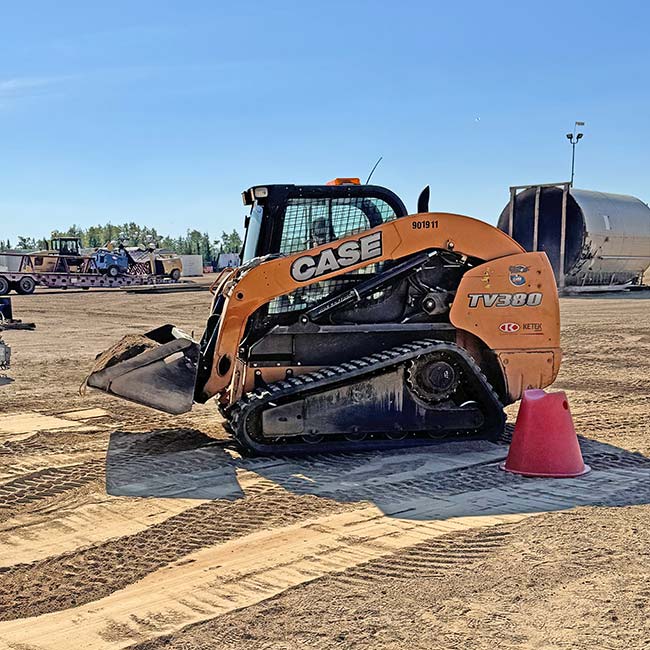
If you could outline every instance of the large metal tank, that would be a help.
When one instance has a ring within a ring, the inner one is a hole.
[[[520,186],[511,188],[511,199],[500,215],[498,227],[509,234],[529,251],[540,250],[546,252],[553,267],[559,286],[576,287],[613,286],[640,282],[644,272],[650,265],[650,208],[640,200],[632,196],[575,189],[567,183],[552,185]]]

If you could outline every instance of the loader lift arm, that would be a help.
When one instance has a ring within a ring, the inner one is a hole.
[[[249,319],[256,310],[273,299],[289,293],[311,282],[329,280],[380,262],[400,260],[423,250],[436,249],[451,251],[474,259],[487,261],[525,252],[523,248],[506,234],[485,223],[465,216],[446,213],[428,213],[403,217],[383,224],[363,233],[364,237],[375,236],[381,244],[381,253],[357,263],[320,274],[309,281],[301,282],[292,275],[292,268],[305,257],[322,260],[323,255],[348,243],[355,244],[362,238],[354,235],[300,253],[270,260],[246,270],[225,289],[225,298],[210,376],[204,387],[197,386],[197,395],[206,400],[226,389],[232,380],[234,362]],[[419,224],[430,224],[426,228]]]

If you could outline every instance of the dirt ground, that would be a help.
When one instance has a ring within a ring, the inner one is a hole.
[[[405,452],[331,455],[302,459],[242,459],[230,447],[213,404],[198,406],[188,415],[171,417],[90,391],[83,396],[77,391],[96,354],[124,336],[170,322],[200,336],[211,296],[206,292],[141,295],[102,291],[45,293],[14,298],[14,316],[37,323],[36,331],[7,331],[3,336],[13,349],[12,383],[0,388],[0,648],[19,650],[85,648],[191,649],[406,648],[540,648],[649,648],[650,638],[650,295],[562,299],[563,366],[555,388],[566,390],[591,474],[571,481],[522,479],[497,470],[506,446],[477,443],[458,455],[452,446]]]

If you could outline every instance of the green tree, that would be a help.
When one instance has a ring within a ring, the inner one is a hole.
[[[240,253],[242,246],[242,241],[241,237],[237,231],[234,228],[233,231],[229,234],[223,231],[220,239],[214,242],[215,249],[218,249],[218,253]]]
[[[207,232],[203,233],[201,242],[202,252],[204,263],[211,263],[213,259],[213,254],[212,247],[210,242],[210,238]]]
[[[56,230],[51,233],[52,238],[62,236],[79,237],[83,247],[96,248],[103,246],[110,242],[124,241],[125,245],[146,247],[151,241],[157,246],[181,254],[201,254],[206,264],[218,258],[219,253],[239,253],[242,246],[242,240],[236,229],[229,233],[223,231],[221,237],[212,241],[209,233],[189,228],[183,236],[173,237],[160,235],[154,227],[142,226],[133,221],[127,221],[121,224],[114,224],[110,221],[105,224],[98,224],[83,228],[75,224],[64,230]],[[19,238],[18,247],[26,249],[45,249],[45,241],[26,237]],[[4,242],[0,240],[0,251],[3,247],[10,248],[10,241]]]
[[[34,250],[36,247],[36,241],[32,237],[19,236],[18,239],[17,248],[23,250]]]

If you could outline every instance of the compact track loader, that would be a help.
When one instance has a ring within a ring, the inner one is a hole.
[[[497,438],[504,427],[503,406],[519,399],[526,388],[544,388],[554,381],[560,366],[558,297],[553,272],[544,252],[528,253],[502,230],[466,216],[428,212],[428,188],[419,196],[417,214],[408,215],[403,203],[393,192],[379,186],[359,185],[357,179],[341,179],[319,186],[274,185],[254,186],[242,194],[249,209],[241,267],[223,270],[211,287],[215,299],[200,343],[170,324],[138,337],[127,337],[99,357],[87,385],[176,415],[215,396],[233,438],[244,448],[257,453],[296,453],[389,446],[420,445],[429,440],[457,436]]]

